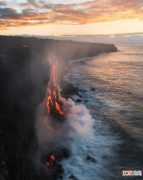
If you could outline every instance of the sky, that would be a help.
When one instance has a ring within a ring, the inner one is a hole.
[[[138,36],[138,33],[142,34],[143,30],[143,0],[0,0],[0,35],[28,35],[51,36],[61,36],[68,35],[79,36],[83,35],[86,36],[97,35],[101,35],[105,37],[104,35],[108,35],[110,37],[116,34],[129,34],[131,33]]]

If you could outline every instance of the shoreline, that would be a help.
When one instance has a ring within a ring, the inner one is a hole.
[[[1,117],[0,139],[1,143],[0,157],[1,165],[0,163],[1,176],[6,180],[12,179],[18,180],[23,178],[27,180],[39,180],[42,176],[43,180],[47,178],[46,176],[42,174],[43,170],[41,169],[36,170],[33,163],[32,159],[33,155],[37,152],[38,144],[35,129],[35,122],[37,107],[43,100],[45,97],[45,93],[49,79],[50,69],[44,66],[41,60],[46,58],[47,53],[44,46],[49,43],[47,48],[51,46],[51,42],[56,42],[53,40],[39,40],[35,38],[11,37],[6,37],[0,36],[0,40],[1,76],[1,81],[3,82],[3,86],[1,88],[1,108],[2,110],[0,115]],[[69,60],[73,55],[71,54],[77,54],[73,57],[81,57],[86,55],[80,54],[77,52],[81,50],[80,44],[83,46],[83,53],[84,51],[84,45],[94,45],[90,43],[81,43],[72,42],[56,41],[58,45],[54,44],[54,48],[52,48],[50,52],[56,56],[58,56],[61,67],[59,67],[63,72],[58,74],[59,78],[58,81],[60,81]],[[69,48],[66,54],[62,54],[61,49],[56,49],[64,44],[66,44],[61,48],[66,48],[67,44],[65,43],[68,43]],[[100,44],[101,46],[110,47],[114,48],[110,50],[116,51],[117,50],[114,45],[110,46],[111,45]],[[78,44],[78,48],[74,46],[73,52],[71,52],[71,46]],[[91,56],[95,48],[92,48],[92,51],[88,52]],[[33,51],[37,53],[36,57]],[[111,48],[107,48],[107,52]],[[94,52],[94,56],[95,54],[98,52]],[[69,54],[71,56],[67,58]],[[95,44],[96,46],[99,44]]]
[[[122,161],[119,163],[123,163],[124,162],[125,166],[126,167],[130,169],[131,164],[129,163],[128,162],[128,161],[132,163],[133,165],[138,159],[138,166],[141,167],[141,160],[138,158],[141,157],[142,159],[142,150],[140,146],[139,145],[140,142],[132,136],[126,132],[124,128],[113,119],[111,119],[109,123],[110,125],[110,129],[114,136],[115,133],[115,137],[117,134],[117,143],[119,142],[119,143],[116,147],[116,143],[115,146],[112,150],[113,150],[118,158],[117,160]],[[117,177],[120,177],[122,172],[122,167],[119,166],[120,164],[118,165],[119,167],[119,169],[112,168],[112,162],[109,162],[109,171],[113,172],[112,173],[116,172]],[[110,119],[106,119],[105,117],[105,121]],[[129,158],[132,157],[132,160]],[[116,161],[115,159],[115,163],[117,163]],[[70,83],[72,83],[71,80]],[[76,62],[75,65],[76,67]],[[76,78],[75,81],[76,82]],[[76,84],[78,83],[74,83]],[[118,141],[122,141],[120,142]],[[115,165],[117,166],[117,164]],[[78,89],[78,86],[77,87]]]

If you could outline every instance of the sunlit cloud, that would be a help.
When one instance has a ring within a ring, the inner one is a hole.
[[[46,3],[43,1],[36,2],[35,0],[29,0],[25,3],[18,4],[18,5],[15,9],[11,8],[7,5],[6,7],[0,9],[0,29],[6,29],[14,27],[33,26],[51,24],[57,25],[61,24],[66,25],[83,25],[87,24],[100,23],[112,21],[118,21],[128,19],[137,19],[141,21],[143,20],[143,0],[102,0],[90,1],[82,3],[76,3],[67,5],[65,4],[54,4]],[[0,5],[6,5],[6,1],[0,1]],[[16,9],[21,9],[20,12]]]

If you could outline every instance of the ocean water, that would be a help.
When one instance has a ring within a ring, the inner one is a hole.
[[[81,59],[77,60],[73,60],[69,63],[67,75],[64,77],[67,81],[72,83],[80,89],[86,90],[86,92],[79,91],[79,94],[84,97],[80,98],[76,95],[71,96],[76,102],[76,99],[80,99],[83,101],[75,104],[84,104],[94,119],[94,123],[92,128],[93,134],[85,139],[82,139],[76,143],[74,152],[70,158],[62,161],[63,166],[65,170],[64,176],[64,180],[68,180],[70,175],[74,175],[78,180],[97,180],[128,179],[122,176],[122,170],[143,170],[143,46],[121,46],[117,47],[119,51],[112,53],[105,53],[98,56]],[[86,159],[88,155],[96,159],[97,162],[91,162]],[[143,177],[128,177],[131,179],[143,179]],[[94,88],[93,92],[90,90]]]

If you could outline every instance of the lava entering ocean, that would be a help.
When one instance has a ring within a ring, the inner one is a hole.
[[[57,85],[56,75],[57,65],[57,60],[55,64],[52,60],[53,65],[54,64],[51,69],[51,76],[50,80],[48,84],[47,93],[47,115],[44,121],[44,125],[52,132],[54,133],[55,129],[49,125],[47,121],[48,121],[48,116],[51,115],[49,114],[54,115],[53,113],[58,113],[56,114],[64,116],[64,113],[61,108],[60,105],[62,105],[62,101],[60,100],[58,96]],[[59,175],[62,171],[62,166],[56,162],[54,155],[51,155],[49,162],[46,163],[46,165],[49,171],[54,173],[55,176],[59,176]],[[49,53],[48,53],[48,54],[52,55]],[[53,55],[52,56],[55,58]]]
[[[49,125],[47,123],[48,115],[50,114],[55,115],[53,114],[58,114],[59,116],[59,114],[63,116],[64,114],[64,113],[61,109],[60,105],[62,105],[63,104],[61,100],[60,100],[58,96],[57,85],[56,70],[57,72],[57,60],[55,56],[48,52],[47,53],[55,60],[53,61],[50,57],[49,59],[52,65],[51,65],[46,61],[43,59],[42,61],[47,67],[51,69],[51,76],[50,80],[48,84],[47,93],[46,91],[47,97],[47,106],[48,112],[47,110],[47,115],[44,121],[44,125],[52,132],[54,132],[54,128],[53,128]],[[36,57],[40,59],[42,59],[42,57],[39,57],[33,50],[32,52],[35,56]],[[25,48],[27,48],[27,46],[25,45],[22,46]]]
[[[46,92],[46,103],[47,111],[45,116],[45,111],[43,114],[45,118],[45,120],[42,115],[42,127],[47,127],[48,129],[45,129],[47,128],[44,128],[47,133],[53,136],[56,135],[55,130],[56,129],[53,123],[54,122],[50,120],[52,119],[56,120],[58,118],[62,116],[64,116],[64,112],[62,111],[61,107],[63,103],[62,102],[59,98],[57,87],[57,77],[56,73],[57,69],[57,61],[55,57],[50,53],[48,53],[50,57],[49,56],[50,63],[44,59],[43,58],[43,57],[38,54],[38,55],[33,51],[31,49],[32,54],[40,61],[42,60],[43,66],[47,68],[47,72],[49,70],[51,71],[51,75]],[[56,177],[59,177],[63,170],[62,167],[62,165],[57,162],[57,158],[58,159],[56,154],[53,153],[55,153],[52,148],[50,148],[52,149],[43,153],[42,151],[41,156],[47,155],[44,158],[44,164],[52,176],[53,177],[55,177],[54,179],[58,179]],[[29,48],[25,45],[23,45],[23,48]],[[53,142],[51,142],[50,145],[52,147],[53,143],[52,145]],[[52,132],[53,134],[50,133],[50,130]],[[49,123],[52,122],[52,125]],[[51,153],[53,154],[55,155],[51,155]],[[44,100],[43,102],[45,102]],[[44,119],[44,123],[43,121]],[[53,125],[54,127],[52,127]],[[44,87],[45,89],[45,86]],[[45,107],[45,104],[44,105]],[[52,117],[54,118],[51,118]],[[46,173],[47,175],[47,172]]]
[[[54,128],[53,128],[49,125],[47,123],[48,116],[51,112],[52,114],[54,113],[61,114],[59,115],[64,115],[64,113],[61,109],[60,105],[62,105],[62,101],[58,98],[57,83],[56,77],[57,65],[57,60],[55,64],[52,60],[53,65],[51,71],[51,76],[49,84],[48,82],[47,95],[47,110],[48,108],[47,113],[48,113],[45,119],[44,123],[48,129],[52,132],[54,132]],[[48,53],[48,54],[52,55],[49,53]],[[53,55],[52,56],[55,58]]]

